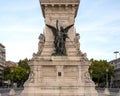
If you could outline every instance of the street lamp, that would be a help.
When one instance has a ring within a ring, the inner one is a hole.
[[[108,88],[108,71],[110,70],[106,69],[106,87],[104,93],[106,95],[110,95],[110,92]]]
[[[14,69],[11,69],[12,76],[11,80],[11,84],[12,86],[9,93],[9,96],[14,96],[15,95],[15,91],[13,85],[13,78],[14,74],[12,73],[14,73]]]
[[[106,87],[107,89],[109,85],[108,84],[108,71],[110,70],[106,69]]]
[[[13,82],[14,84],[13,77],[13,73],[14,71],[15,70],[11,69],[12,76],[11,81],[11,85],[13,89]]]
[[[92,76],[93,70],[91,68],[90,73],[90,77],[92,81]]]
[[[119,52],[120,51],[116,51],[114,52],[115,56],[115,59],[117,59],[117,55]]]

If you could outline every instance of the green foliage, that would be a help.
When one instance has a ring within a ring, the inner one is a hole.
[[[5,67],[4,70],[4,80],[10,80],[11,77],[10,72],[10,67]]]
[[[19,67],[14,68],[14,75],[13,73],[14,76],[15,81],[14,79],[15,83],[16,82],[21,80],[25,78],[26,78],[26,70],[24,68],[17,66]]]
[[[29,60],[27,59],[23,59],[25,60],[21,60],[18,62],[18,66],[16,67],[11,67],[13,68],[7,67],[4,69],[4,80],[7,80],[5,81],[10,80],[17,83],[19,85],[17,86],[22,86],[24,83],[28,78],[30,72],[30,68],[28,64]]]
[[[99,85],[102,84],[102,86],[105,86],[106,82],[106,74],[108,74],[109,80],[110,82],[111,75],[112,77],[114,72],[113,69],[114,69],[113,66],[112,66],[109,64],[108,63],[106,60],[98,60],[100,61],[91,59],[90,62],[91,60],[91,66],[89,67],[89,71],[92,78],[95,83]],[[108,72],[105,71],[108,69]]]
[[[21,60],[18,62],[18,66],[19,66],[27,70],[30,70],[30,68],[28,64],[29,60],[27,58],[23,60]]]

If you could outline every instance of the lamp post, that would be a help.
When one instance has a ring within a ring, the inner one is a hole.
[[[14,71],[12,68],[11,72],[12,76],[11,80],[11,84],[12,86],[9,93],[9,96],[15,96],[15,92],[13,84],[13,79],[14,73],[13,75]]]
[[[13,79],[13,74],[14,70],[12,68],[11,72],[12,76],[11,81],[11,85],[13,89],[13,82],[14,84]]]
[[[90,77],[92,81],[92,76],[93,70],[90,70]]]
[[[108,88],[108,74],[109,70],[107,68],[106,70],[106,87],[104,93],[106,95],[110,95],[110,92]]]
[[[106,69],[106,87],[107,89],[109,85],[108,84],[108,71],[110,70]]]
[[[114,52],[115,56],[115,59],[117,59],[117,55],[119,52],[120,51],[116,51]]]

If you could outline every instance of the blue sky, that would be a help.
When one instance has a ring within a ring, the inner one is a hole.
[[[82,53],[86,52],[89,59],[93,58],[98,60],[102,59],[110,61],[111,60],[115,58],[115,54],[112,52],[116,51],[120,51],[120,43],[119,39],[120,33],[120,0],[81,0],[77,16],[75,21],[75,25],[77,33],[80,33],[81,38],[80,39],[80,46]],[[27,58],[31,58],[33,52],[37,52],[38,44],[38,38],[39,34],[43,32],[44,26],[44,19],[42,15],[41,9],[39,4],[39,0],[0,0],[0,43],[1,43],[6,46],[6,59],[9,60],[17,62],[21,59]]]

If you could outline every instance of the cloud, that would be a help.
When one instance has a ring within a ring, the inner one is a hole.
[[[109,61],[113,59],[114,57],[114,56],[113,52],[109,53],[109,52],[105,50],[106,51],[97,49],[91,49],[93,50],[88,50],[86,51],[87,53],[88,58],[91,59],[93,58],[99,60],[108,60]]]
[[[26,2],[23,0],[18,1],[20,0],[12,0],[9,2],[6,0],[3,1],[5,2],[2,1],[0,5],[1,5],[0,11],[5,11],[14,12],[19,11],[23,11],[28,10],[26,11],[31,10],[32,10],[41,6],[38,6],[39,4],[38,0],[26,0]]]
[[[18,60],[23,59],[27,57],[27,58],[31,58],[34,51],[36,54],[37,50],[38,46],[37,47],[38,43],[38,38],[37,40],[38,35],[36,35],[32,34],[35,36],[26,37],[28,36],[22,38],[21,36],[17,38],[16,36],[17,39],[11,39],[10,41],[10,39],[6,41],[4,41],[4,43],[6,47],[6,51],[7,55],[6,53],[6,59],[9,60],[13,60],[17,62]]]
[[[80,4],[75,24],[77,33],[80,33],[81,38],[80,40],[81,46],[81,51],[86,52],[87,52],[89,58],[101,59],[105,59],[109,60],[113,58],[114,58],[114,56],[113,52],[120,49],[120,45],[119,41],[120,31],[119,24],[120,26],[120,13],[119,9],[120,9],[119,3],[120,1],[116,0],[105,0],[81,0],[81,4]],[[44,24],[44,18],[43,18],[39,3],[39,0],[10,0],[10,2],[7,0],[3,0],[0,4],[0,32],[0,39],[2,43],[6,46],[7,55],[7,59],[17,61],[21,59],[27,58],[25,57],[31,58],[32,54],[32,53],[37,51],[38,39],[39,34],[43,32]]]
[[[43,31],[42,28],[43,30],[43,26],[40,27],[36,26],[32,26],[34,27],[29,26],[25,25],[27,26],[17,25],[11,25],[13,26],[4,27],[0,29],[1,32],[13,32],[11,33],[18,32],[22,32],[20,33],[26,32],[30,32],[28,33],[33,32],[39,32]]]

